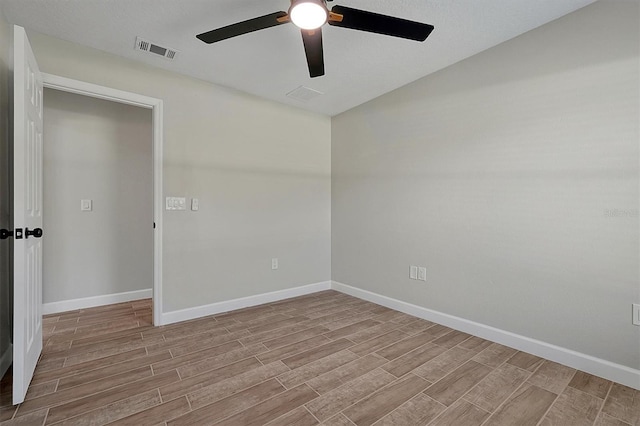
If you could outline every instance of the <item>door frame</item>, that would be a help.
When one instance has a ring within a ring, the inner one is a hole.
[[[159,99],[68,78],[46,73],[42,73],[44,87],[57,90],[144,108],[152,110],[153,144],[153,206],[155,227],[154,232],[154,252],[153,295],[152,299],[153,309],[153,325],[158,326],[162,325],[162,232],[163,200],[162,191],[163,183],[162,179],[163,173],[163,101]]]

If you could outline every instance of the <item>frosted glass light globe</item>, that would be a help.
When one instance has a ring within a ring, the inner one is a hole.
[[[327,10],[321,2],[305,1],[293,4],[289,12],[290,18],[293,23],[301,29],[312,30],[319,28],[327,22],[328,15]]]

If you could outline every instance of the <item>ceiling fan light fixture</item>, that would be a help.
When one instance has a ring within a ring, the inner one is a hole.
[[[305,30],[314,30],[319,28],[327,22],[328,18],[328,12],[324,0],[293,0],[289,11],[289,15],[292,22],[298,27]]]

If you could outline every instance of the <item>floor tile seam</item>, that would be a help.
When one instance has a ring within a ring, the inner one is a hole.
[[[304,382],[305,383],[322,396],[339,388],[352,381],[371,373],[377,369],[381,369],[386,363],[378,366],[348,381],[341,384],[340,385],[321,394],[311,385],[308,382],[314,379],[318,378],[336,371],[351,364],[361,360],[371,354],[369,354],[362,356],[355,354],[358,357],[352,361],[337,367],[310,379]],[[381,370],[386,373],[391,374],[383,370]],[[343,350],[350,350],[347,348]]]
[[[402,338],[401,339],[391,343],[386,346],[377,349],[362,356],[365,356],[369,354],[375,354],[389,361],[393,361],[394,360],[389,360],[385,357],[377,353],[387,348],[404,340],[416,336],[414,335],[408,335],[407,333],[407,336]],[[395,329],[388,332],[368,340],[360,343],[356,343],[355,346],[357,346],[366,343],[379,337],[383,336],[392,332],[396,330]],[[395,359],[399,357],[409,352],[404,352],[403,354],[393,359]]]
[[[610,380],[604,379],[602,380],[607,380],[607,382],[609,382],[605,396],[602,398],[594,394],[578,388],[574,386],[573,385],[572,387],[570,382],[567,386],[567,388],[570,387],[574,390],[576,390],[589,395],[605,401],[609,394],[609,393],[615,382],[614,382]],[[576,374],[579,372],[585,372],[581,370],[576,370]],[[601,378],[598,376],[593,376],[596,377]]]
[[[351,422],[355,424],[355,423],[344,411],[364,400],[374,394],[380,391],[393,385],[404,378],[411,373],[407,373],[406,375],[401,378],[396,378],[388,384],[380,388],[378,388],[352,404],[348,407],[346,407],[340,411],[344,416],[348,418]],[[414,398],[419,394],[424,392],[430,385],[425,386],[425,387],[418,391],[410,398],[401,403],[398,407],[380,417],[376,422],[378,421],[408,401]],[[431,383],[419,376],[415,375],[417,377],[424,380],[428,383]],[[390,373],[387,374],[390,374],[395,377],[395,376]],[[333,414],[335,416],[337,413]]]
[[[389,345],[379,349],[374,352],[375,353],[380,356],[391,361],[393,361],[407,354],[424,346],[428,344],[436,344],[432,342],[438,338],[439,337],[434,337],[428,341],[408,351],[404,352],[401,354],[392,359],[389,359],[378,353],[379,352],[387,348],[404,340],[418,336],[420,333],[413,335],[409,335],[409,336],[397,341],[392,343]]]
[[[76,342],[74,341],[90,338],[89,336],[81,337],[76,336],[78,333],[78,329],[76,328],[73,333],[69,333],[69,336],[58,334],[54,334],[47,339],[47,343],[50,341],[54,341],[54,344],[58,344],[66,342]],[[138,333],[137,329],[141,328],[139,324],[130,328],[116,331],[114,333],[129,331],[133,334]],[[101,334],[92,333],[93,337],[97,337]],[[56,339],[61,336],[69,337],[68,338],[62,339]],[[95,342],[96,343],[107,340],[109,339],[102,339]],[[85,343],[86,345],[90,345],[95,343],[90,341],[90,343]],[[81,343],[76,343],[76,347]],[[107,332],[103,334],[108,334]]]
[[[175,349],[179,349],[185,345],[177,345],[169,346],[166,348],[162,347],[157,349],[162,349],[159,351],[154,353],[154,354],[162,352],[164,349],[170,352],[173,358],[178,358],[178,357],[187,355],[210,349],[230,343],[238,339],[225,341],[221,343],[215,343],[210,346],[206,346],[198,349],[191,352],[187,352],[183,354],[179,355],[175,355],[173,351]],[[149,351],[148,346],[144,347],[149,355]],[[163,343],[154,343],[153,346],[160,345]],[[140,348],[135,348],[138,349]]]
[[[538,386],[528,382],[528,381],[533,375],[533,373],[527,370],[521,368],[517,366],[510,364],[509,365],[527,374],[527,375],[522,381],[516,389],[504,398],[501,402],[493,411],[489,411],[481,407],[472,401],[468,399],[464,398],[487,377],[508,362],[505,361],[497,367],[494,368],[481,363],[470,358],[467,362],[472,360],[483,366],[493,369],[479,381],[457,400],[463,399],[484,411],[489,413],[490,416],[498,410],[504,402],[508,400],[522,385],[527,384],[538,387]]]
[[[47,408],[42,424],[42,426],[46,425],[47,420],[49,413],[49,408]]]
[[[457,400],[456,401],[456,402],[461,401],[467,402],[480,410],[488,414],[487,418],[491,416],[494,413],[488,410],[465,398],[464,397],[470,392],[466,392],[462,397]]]
[[[382,370],[379,372],[391,374],[381,369],[381,366],[379,366],[374,369],[366,373],[346,382],[342,383],[341,385],[321,394],[317,391],[310,385],[306,382],[303,382],[317,393],[319,394],[319,397],[323,397],[328,394],[337,391],[342,388],[356,380],[360,379],[368,374],[370,374],[377,370]],[[378,388],[359,399],[352,404],[347,407],[343,408],[339,413],[341,413],[348,408],[387,386],[389,386],[400,379],[396,378],[389,383],[381,388]],[[305,406],[313,401],[313,400],[304,404]],[[338,414],[338,413],[334,413],[330,418]]]
[[[112,389],[124,385],[122,384],[106,388],[102,390],[91,393],[84,394],[81,396],[62,401],[57,403],[51,404],[45,406],[40,408],[45,408],[49,409],[52,408],[87,397],[88,396],[92,396]],[[54,392],[47,394],[25,401],[26,402],[31,401],[48,396],[56,394],[58,391],[54,391]],[[70,389],[73,389],[78,386],[73,387],[61,390],[60,393]],[[38,411],[38,409],[27,412],[29,413],[33,412]],[[152,375],[148,377],[153,377],[153,373]],[[138,368],[143,368],[142,366]]]
[[[395,361],[389,361],[377,367],[383,370],[387,373],[390,374],[396,378],[396,380],[402,379],[411,374],[412,374],[424,380],[429,384],[427,388],[435,384],[437,381],[432,381],[427,378],[422,376],[415,371],[416,370],[431,360],[425,362],[416,367],[400,376],[397,376],[389,371],[385,369],[385,366]],[[442,378],[438,380],[439,382]]]
[[[429,426],[433,425],[433,424],[447,413],[451,407],[450,405],[449,407],[447,407],[440,413],[435,417],[432,419],[425,425],[423,426]],[[484,424],[488,419],[490,416],[486,418],[481,425],[485,425]]]
[[[330,331],[320,334],[332,340],[333,341],[338,340],[342,338],[346,338],[361,331],[363,331],[381,324],[383,323],[379,323],[366,328],[362,330],[355,331],[355,332],[344,335],[345,336],[331,337],[327,336],[327,334],[330,334],[341,329],[332,330],[328,330]],[[349,325],[345,327],[349,327],[351,325]],[[354,323],[357,324],[359,323]]]
[[[189,364],[195,363],[195,364],[209,360],[218,356],[221,356],[233,352],[233,350],[226,352],[215,355],[201,359],[193,360],[181,364],[173,368],[168,369],[167,371],[170,371],[174,369],[177,371],[179,368],[187,366]],[[260,353],[257,354],[247,355],[245,357],[238,359],[208,370],[204,370],[204,371],[200,373],[189,377],[194,377],[208,372],[217,369],[222,368],[234,363],[238,362],[243,361],[249,358],[254,357],[259,361],[260,361],[257,357]],[[172,358],[158,362],[162,362],[177,359],[183,356],[190,355],[201,351],[195,351],[197,352],[192,352],[178,356],[173,356],[172,353]],[[206,348],[201,350],[203,351],[211,348]],[[237,350],[243,349],[242,347]]]
[[[275,378],[284,390],[270,397],[257,402],[243,409],[234,412],[226,416],[215,421],[214,425],[219,423],[233,416],[253,408],[262,403],[277,397],[289,391],[290,390],[285,387]],[[240,391],[229,396],[215,401],[197,408],[197,409],[190,411],[195,412],[203,408],[221,401],[225,399],[233,396],[240,392]],[[267,379],[255,385],[248,387],[242,390],[245,390],[257,385],[262,384],[272,379]],[[312,388],[311,390],[317,394]],[[189,400],[188,395],[186,400]],[[290,409],[287,413],[291,411]]]
[[[133,397],[141,395],[141,393],[136,393],[136,394],[119,400],[108,403],[105,405],[100,406],[87,411],[83,411],[75,415],[70,417],[66,417],[58,421],[46,426],[53,426],[58,425],[67,420],[72,420],[77,418],[106,408],[110,405],[120,402]],[[138,414],[142,412],[156,407],[162,404],[162,399],[158,388],[154,389],[151,389],[142,393],[150,393],[155,390],[160,399],[160,403],[150,407],[144,409],[110,421],[105,424],[109,424],[127,417]],[[47,411],[47,418],[49,413]],[[46,425],[46,419],[44,424]]]
[[[13,406],[13,411],[12,415],[7,421],[15,419],[15,417],[19,407],[19,403],[17,406]]]
[[[383,419],[388,416],[400,409],[402,406],[411,401],[419,397],[420,393],[421,394],[425,396],[430,399],[444,408],[441,412],[441,413],[447,410],[448,408],[450,408],[429,396],[425,394],[424,395],[424,390],[422,390],[415,395],[404,402],[383,416],[376,420],[372,426],[374,426],[378,423]]]
[[[606,396],[605,397],[601,406],[596,416],[596,421],[595,419],[594,424],[603,412],[606,403],[610,395],[614,382],[610,381]],[[622,421],[623,420],[619,419],[618,420]],[[617,417],[613,417],[615,418],[617,419]]]
[[[218,402],[255,386],[261,385],[269,381],[274,379],[282,386],[284,390],[283,392],[289,390],[276,376],[270,377],[252,385],[246,386],[223,398],[218,399],[211,402],[195,409],[191,408],[191,400],[189,396],[190,395],[196,392],[202,391],[204,389],[211,386],[214,386],[227,380],[237,377],[238,375],[236,375],[223,380],[201,388],[194,392],[190,392],[183,395],[189,403],[190,408],[194,411]],[[177,399],[176,397],[171,400]],[[245,373],[240,373],[240,375],[243,374]]]
[[[540,388],[548,391],[553,393],[557,393],[556,392],[543,388],[543,387],[529,381],[534,377],[536,373],[532,373],[525,381],[532,385],[538,386]],[[563,393],[569,385],[570,382],[577,373],[580,370],[574,369],[574,372],[571,377],[567,383],[557,395],[559,395]],[[536,369],[537,373],[538,369]]]
[[[561,392],[557,394],[553,401],[549,406],[536,424],[536,426],[540,426],[548,414],[559,399],[562,392]],[[530,385],[534,386],[536,386],[530,383],[529,383]],[[604,401],[603,404],[604,406]]]
[[[48,384],[50,384],[55,381],[59,381],[61,379],[57,377],[55,377],[48,380],[38,383],[36,381],[35,385],[32,378],[32,382],[29,384],[29,388],[28,391],[31,387],[32,386],[40,386]],[[55,391],[51,392],[52,393],[56,392],[58,385],[58,383],[56,383],[56,384],[54,387]]]
[[[26,414],[38,411],[40,409],[47,408],[48,410],[82,399],[100,394],[105,392],[110,391],[116,388],[129,385],[129,384],[138,382],[155,376],[151,375],[151,376],[144,377],[139,379],[132,382],[123,383],[113,386],[91,393],[84,394],[76,397],[52,404],[49,404],[44,407],[40,407],[39,409],[28,411]],[[115,400],[112,403],[118,402],[127,397]],[[55,392],[51,394],[44,395],[42,397],[55,394]],[[20,403],[19,407],[23,405]],[[73,389],[72,387],[68,389]]]
[[[77,351],[71,352],[71,351],[79,347],[74,347],[70,344],[69,348],[65,350],[48,353],[44,354],[51,359],[68,358],[74,356],[78,356],[97,352],[110,349],[118,348],[122,346],[121,344],[110,347],[102,348],[92,348],[93,344],[86,345],[88,350],[80,350],[85,349],[82,345]],[[142,347],[147,347],[141,338],[140,342],[134,341],[129,343],[134,345],[133,349],[129,350],[139,349]],[[108,340],[106,341],[96,342],[100,344],[108,342]],[[110,341],[118,340],[114,339]],[[73,341],[69,342],[73,344]],[[126,336],[121,338],[128,337]]]
[[[347,410],[351,407],[366,399],[372,395],[385,389],[391,386],[401,380],[403,378],[395,378],[395,376],[389,373],[384,370],[382,372],[389,374],[394,377],[394,380],[387,384],[381,387],[377,388],[351,404],[338,412],[334,413],[326,419],[329,419],[340,413],[341,413],[353,423],[355,424],[348,415],[343,412]],[[345,386],[353,381],[363,377],[363,375],[349,381],[334,389],[319,396],[321,397],[337,390]],[[425,387],[425,388],[419,391],[413,396],[409,399],[412,399],[420,393],[425,391],[428,386]],[[377,367],[364,375],[369,374],[381,367]],[[304,404],[305,406],[313,401],[313,400]],[[306,385],[308,386],[313,389],[310,385]],[[418,377],[422,379],[420,376],[415,376]]]
[[[487,377],[497,370],[497,368],[493,369],[483,377],[479,380],[455,401],[450,404],[449,407],[455,403],[462,400],[469,403],[473,405],[477,408],[489,414],[487,418],[491,417],[494,413],[498,411],[501,406],[506,401],[522,386],[527,383],[528,378],[524,379],[515,390],[505,397],[497,407],[492,411],[485,409],[469,399],[465,398],[474,389]],[[479,363],[478,364],[488,367],[489,366]],[[465,364],[470,361],[472,361],[470,358]],[[527,372],[527,370],[522,370]],[[520,368],[515,366],[513,367]]]
[[[427,381],[433,383],[428,387],[434,386],[448,377],[453,373],[465,365],[469,363],[473,359],[467,359],[467,360],[452,370],[448,372],[437,380],[432,382],[426,378],[419,375],[420,374],[414,374],[420,377]],[[492,372],[493,370],[488,373],[479,380],[470,388],[459,397],[446,407],[449,407],[459,400],[465,396]],[[439,403],[440,401],[435,400]],[[465,373],[465,378],[467,375]],[[434,399],[436,398],[431,398]],[[487,410],[482,410],[485,411]]]
[[[307,328],[291,333],[275,338],[273,338],[257,342],[255,343],[260,343],[262,344],[270,350],[274,350],[282,348],[289,345],[289,344],[293,344],[297,343],[322,335],[324,335],[324,333],[309,337],[309,338],[287,344],[270,349],[263,343],[278,339],[286,337],[294,334],[299,333],[310,330],[317,327],[322,327],[318,325],[315,326],[311,326]]]
[[[503,399],[501,403],[497,406],[487,419],[479,426],[481,426],[485,425],[496,413],[500,411],[500,410],[511,398],[514,394],[524,386],[528,384],[530,386],[535,386],[527,382],[528,378],[527,378],[512,392]],[[554,404],[552,402],[552,404],[550,406]]]
[[[188,380],[202,375],[207,374],[215,370],[221,369],[230,365],[248,360],[248,359],[253,358],[260,362],[261,366],[256,367],[239,374],[243,374],[266,365],[261,363],[259,359],[257,359],[255,355],[251,355],[246,357],[229,363],[218,367],[203,371],[198,374],[183,378],[182,377],[178,370],[181,367],[177,367],[174,369],[180,378],[180,380]],[[234,375],[219,381],[221,382],[230,378],[236,377],[238,374]],[[167,371],[173,371],[171,369]],[[220,382],[215,382],[218,383]]]
[[[301,354],[316,350],[321,347],[329,345],[336,342],[329,339],[329,341],[321,343],[320,345],[305,349],[301,351],[285,357],[277,359],[271,362],[282,361],[286,365],[293,370],[300,368],[309,364],[313,362],[318,361],[334,354],[342,351],[347,350],[355,344],[353,342],[345,338],[339,339],[340,340],[346,340],[351,343],[352,346],[346,347],[336,352],[334,352],[319,358],[297,366],[295,368],[291,368],[289,365],[284,362],[287,359],[301,355]],[[316,337],[316,336],[305,340],[310,340]],[[357,356],[357,354],[353,354]]]
[[[208,330],[197,332],[198,333],[189,334],[174,338],[168,337],[164,334],[162,334],[162,342],[158,342],[152,343],[148,346],[164,344],[165,343],[169,345],[178,346],[182,345],[179,343],[175,344],[177,340],[184,339],[192,339],[198,337],[199,335],[203,335],[214,332],[214,330],[221,330],[219,329],[208,329]],[[209,337],[213,338],[227,336],[232,334],[235,332],[230,332],[224,327],[225,333],[217,334],[213,334]],[[238,332],[239,330],[234,331]]]
[[[511,393],[504,397],[502,401],[496,407],[484,421],[481,426],[485,424],[490,418],[504,406],[506,402],[510,400],[510,399],[522,386],[526,384],[528,379],[533,373],[530,373],[522,382],[521,384],[514,389]],[[506,363],[505,359],[499,366],[494,369],[494,371]],[[520,367],[515,367],[518,368]]]

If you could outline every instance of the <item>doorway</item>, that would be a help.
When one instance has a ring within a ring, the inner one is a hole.
[[[152,210],[152,221],[147,225],[152,229],[153,237],[153,264],[152,268],[153,274],[152,290],[153,304],[153,324],[158,326],[163,324],[162,315],[162,209],[163,205],[162,198],[162,168],[163,106],[161,100],[133,93],[105,87],[49,74],[42,73],[44,88],[84,96],[151,110],[152,142],[152,187],[153,191]],[[90,211],[81,211],[81,201],[78,200],[77,210],[81,213],[90,213]],[[82,199],[93,200],[87,197]],[[124,216],[127,212],[121,212]]]
[[[152,297],[153,277],[153,218],[152,115],[149,109],[52,89],[45,88],[43,97],[45,142],[43,148],[43,228],[47,230],[47,238],[43,239],[43,314],[55,313]]]

